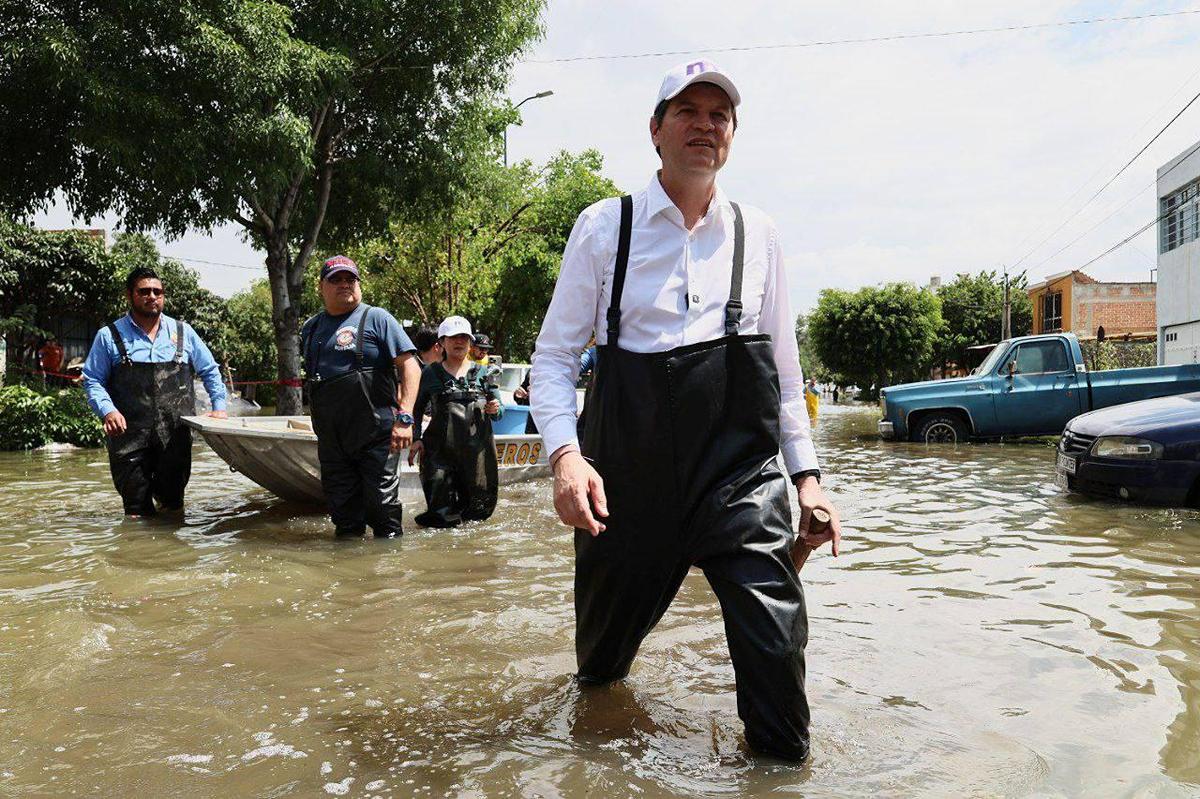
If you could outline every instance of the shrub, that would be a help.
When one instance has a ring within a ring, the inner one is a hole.
[[[65,443],[87,447],[101,446],[104,441],[103,427],[88,407],[79,389],[65,389],[49,393],[41,393],[23,385],[12,385],[0,388],[0,450],[16,450],[37,448],[51,442]]]

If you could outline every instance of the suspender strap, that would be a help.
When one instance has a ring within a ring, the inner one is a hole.
[[[314,353],[314,342],[317,338],[317,331],[321,317],[326,313],[322,311],[311,317],[311,325],[307,325],[309,330],[308,337],[303,343],[305,356],[305,367],[307,376],[312,380],[320,381],[320,376],[317,370],[317,353]],[[319,352],[319,342],[316,345]]]
[[[109,323],[108,328],[114,343],[118,350],[122,363],[132,363],[128,354],[127,349],[115,323]]]
[[[733,336],[738,335],[743,306],[741,301],[744,261],[744,247],[745,241],[744,222],[741,210],[737,203],[731,203],[734,213],[734,248],[731,278],[730,296],[725,307],[725,336]]]
[[[355,352],[356,364],[356,368],[360,371],[363,367],[363,338],[365,326],[368,316],[371,307],[363,303],[363,311],[357,331]]]
[[[183,363],[185,350],[185,341],[186,327],[182,320],[177,319],[176,342],[176,346],[175,363]]]
[[[621,299],[629,258],[633,208],[633,199],[630,194],[620,197],[621,209],[618,247],[612,285],[610,306],[607,312],[607,345],[617,346],[621,314],[620,309]]]

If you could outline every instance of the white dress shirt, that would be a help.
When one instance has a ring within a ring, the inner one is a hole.
[[[708,211],[691,232],[686,229],[682,212],[673,204],[655,175],[644,190],[634,194],[630,255],[621,301],[619,347],[636,353],[659,352],[724,336],[725,303],[729,300],[734,242],[732,205],[718,186]],[[595,203],[580,214],[565,249],[560,274],[536,344],[531,373],[531,410],[548,452],[555,453],[563,447],[576,448],[576,388],[580,356],[594,331],[598,345],[606,343],[606,313],[610,303],[620,221],[620,199],[612,198]],[[803,381],[778,232],[771,218],[755,208],[740,204],[746,229],[740,334],[770,333],[781,389],[781,448],[788,474],[819,468],[803,394]]]

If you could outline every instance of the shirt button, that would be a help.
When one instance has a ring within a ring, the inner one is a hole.
[[[691,296],[691,300],[693,304],[698,304],[700,301],[700,297],[698,294],[694,294]]]

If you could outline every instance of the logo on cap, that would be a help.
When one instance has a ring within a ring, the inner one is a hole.
[[[701,61],[691,63],[686,66],[686,75],[690,76],[691,75],[707,71],[709,68],[706,62]]]

